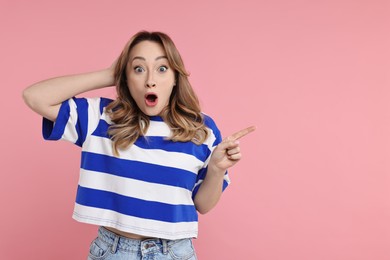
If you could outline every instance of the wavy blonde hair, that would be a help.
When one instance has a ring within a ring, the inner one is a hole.
[[[153,32],[141,31],[136,34],[128,41],[118,59],[114,72],[115,84],[118,97],[108,105],[106,110],[113,124],[109,128],[108,132],[113,142],[114,155],[118,155],[118,149],[126,148],[132,145],[140,136],[144,136],[148,129],[150,123],[149,117],[142,112],[131,95],[127,85],[126,73],[126,69],[129,59],[129,54],[134,46],[143,41],[152,41],[161,44],[166,54],[170,67],[174,69],[176,84],[172,91],[168,106],[163,109],[161,116],[171,129],[171,136],[167,139],[180,142],[192,141],[196,144],[201,144],[206,140],[208,133],[203,117],[201,113],[199,101],[188,79],[189,75],[185,68],[181,57],[175,45],[169,36],[161,32]]]

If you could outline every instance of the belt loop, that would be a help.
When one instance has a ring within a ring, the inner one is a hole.
[[[163,246],[163,254],[166,255],[167,253],[167,240],[165,239],[161,239]]]
[[[111,252],[114,254],[116,253],[119,241],[119,239],[120,237],[116,235],[114,241],[114,242],[111,248]]]

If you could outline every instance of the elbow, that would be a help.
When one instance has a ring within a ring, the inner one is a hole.
[[[195,203],[196,210],[202,215],[204,215],[210,211],[213,207],[215,205],[202,205],[199,203]]]
[[[25,103],[31,110],[44,117],[54,122],[56,119],[58,112],[59,108],[59,104],[58,106],[51,105],[49,104],[45,101],[43,93],[39,91],[37,91],[33,88],[30,87],[25,89],[22,93],[22,97]]]
[[[204,215],[210,211],[212,209],[201,209],[197,208],[197,211],[202,215]]]
[[[26,88],[22,93],[22,97],[26,105],[35,112],[39,114],[42,114],[43,109],[47,106],[42,98],[42,93],[40,93],[29,87],[30,88]]]
[[[28,88],[24,90],[22,94],[22,97],[24,101],[27,106],[34,110],[35,104],[37,102],[34,102],[34,96],[30,88]]]
[[[211,211],[216,205],[218,201],[219,200],[206,199],[201,196],[202,195],[198,193],[194,200],[194,204],[197,211],[202,215],[204,215]]]

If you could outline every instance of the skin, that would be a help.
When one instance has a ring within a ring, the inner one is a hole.
[[[144,41],[135,46],[130,53],[130,59],[126,70],[126,74],[128,81],[128,86],[131,94],[142,112],[150,116],[159,115],[164,107],[168,104],[170,95],[175,84],[174,79],[174,71],[170,68],[165,56],[162,46],[154,42]],[[116,60],[110,67],[102,70],[74,75],[62,76],[41,81],[34,84],[25,89],[23,93],[23,97],[27,105],[34,111],[44,117],[54,122],[56,119],[62,102],[72,97],[85,92],[114,85],[114,69],[116,64]],[[205,214],[213,208],[219,200],[222,192],[222,187],[225,173],[227,169],[235,165],[242,157],[239,143],[239,139],[255,130],[253,126],[237,132],[227,137],[215,148],[209,161],[207,174],[194,200],[195,207],[201,214]],[[145,104],[145,94],[148,92],[154,92],[158,97],[157,105],[152,107]],[[112,228],[106,228],[118,234],[135,239],[145,239],[146,237],[135,234],[123,232]]]
[[[126,70],[127,82],[130,93],[140,109],[145,114],[151,116],[159,115],[165,106],[166,107],[169,103],[169,98],[175,83],[175,74],[174,70],[170,68],[164,49],[160,44],[150,41],[143,41],[133,47],[130,53],[130,58]],[[157,105],[152,107],[147,105],[145,102],[145,94],[154,93],[158,96]]]
[[[255,130],[256,126],[251,126],[235,133],[225,138],[214,150],[209,161],[207,174],[194,200],[195,205],[198,211],[202,214],[204,214],[211,210],[218,202],[222,193],[222,187],[225,173],[227,169],[235,165],[242,157],[241,151],[239,145],[239,139]]]

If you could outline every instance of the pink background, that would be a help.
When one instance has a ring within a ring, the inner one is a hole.
[[[0,221],[0,259],[86,259],[89,244],[96,234],[96,227],[78,223],[71,218],[78,178],[79,148],[64,142],[43,142],[41,135],[41,118],[26,107],[21,98],[21,91],[31,83],[51,77],[100,69],[110,65],[131,35],[142,29],[165,31],[174,39],[191,74],[190,80],[199,95],[205,112],[214,118],[225,136],[249,125],[257,125],[257,131],[241,140],[244,159],[230,171],[232,183],[215,209],[208,214],[200,217],[200,236],[195,242],[199,259],[336,260],[390,260],[390,55],[389,51],[390,5],[387,0],[327,1],[248,1],[242,0],[220,1],[187,1],[181,0],[151,1],[96,1],[2,0],[0,6],[2,98],[1,107],[3,121],[0,136],[2,145],[0,195],[1,210]],[[113,88],[88,94],[114,96]]]

